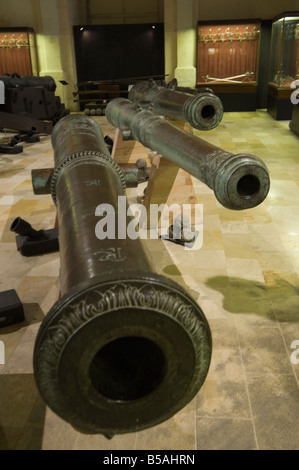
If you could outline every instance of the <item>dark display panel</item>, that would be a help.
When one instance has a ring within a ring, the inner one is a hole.
[[[152,24],[131,24],[109,25],[79,26],[74,26],[74,34],[77,74],[78,82],[121,79],[161,75],[164,75],[164,23],[154,23]]]

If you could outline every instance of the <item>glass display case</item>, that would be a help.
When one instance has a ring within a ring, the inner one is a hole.
[[[220,84],[224,85],[249,84],[256,84],[257,78],[259,50],[260,28],[260,21],[251,22],[247,22],[231,23],[198,23],[197,71],[197,85]]]
[[[293,81],[299,79],[299,12],[291,14],[286,13],[281,17],[272,23],[272,29],[271,47],[270,62],[270,69],[269,84],[282,88],[287,88],[291,87]]]
[[[272,22],[271,45],[268,90],[268,102],[267,111],[275,120],[290,120],[292,116],[292,108],[291,95],[296,87],[295,81],[299,79],[299,12],[286,12],[276,17]]]

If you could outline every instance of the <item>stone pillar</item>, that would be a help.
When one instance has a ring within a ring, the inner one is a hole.
[[[73,98],[72,93],[76,87],[76,71],[73,41],[72,24],[72,7],[77,4],[68,0],[34,0],[35,7],[37,30],[36,38],[39,67],[39,76],[51,75],[55,81],[57,86],[55,94],[59,96],[67,108],[74,111],[78,108],[73,102]],[[60,80],[66,81],[69,85],[61,85]]]
[[[175,71],[177,64],[177,18],[176,1],[172,0],[164,0],[164,38],[165,60],[165,66],[166,82],[171,81],[174,77]]]
[[[39,75],[42,76],[48,75],[52,76],[56,83],[57,87],[56,92],[61,98],[63,97],[62,86],[58,81],[64,79],[64,74],[62,68],[60,53],[60,43],[59,39],[60,29],[58,14],[57,0],[53,0],[50,2],[47,0],[39,0],[39,11],[38,26],[36,38],[39,66]]]
[[[196,26],[197,16],[195,19],[194,16],[196,11],[197,1],[191,0],[176,0],[177,8],[177,66],[175,70],[175,78],[177,78],[179,86],[183,86],[194,87],[196,83]]]
[[[58,5],[60,28],[60,54],[62,69],[64,76],[64,80],[69,84],[64,87],[64,96],[66,101],[66,105],[71,111],[75,111],[79,110],[79,105],[73,102],[74,97],[72,93],[77,89],[77,81],[76,64],[74,43],[73,30],[73,24],[80,24],[80,19],[77,2],[73,0],[59,0]]]

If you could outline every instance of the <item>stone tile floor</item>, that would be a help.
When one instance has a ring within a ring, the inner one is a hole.
[[[5,345],[5,364],[0,365],[0,449],[87,450],[212,450],[299,449],[299,364],[291,362],[291,354],[299,362],[299,356],[290,344],[299,338],[299,139],[290,131],[287,122],[275,122],[263,109],[257,112],[225,113],[220,125],[211,132],[194,131],[196,135],[232,153],[248,152],[259,156],[270,169],[271,187],[268,197],[259,207],[235,213],[220,206],[211,190],[190,176],[197,203],[203,204],[203,245],[200,250],[187,251],[181,246],[158,240],[147,240],[157,272],[170,277],[187,289],[198,302],[209,321],[213,339],[213,352],[210,370],[204,385],[192,402],[171,419],[154,428],[134,434],[115,436],[111,441],[101,436],[80,434],[46,407],[36,389],[33,373],[32,358],[35,339],[40,322],[59,296],[59,253],[54,253],[26,259],[16,249],[15,234],[10,231],[10,223],[19,215],[37,229],[53,228],[55,219],[55,207],[49,195],[37,196],[32,193],[31,169],[53,167],[53,154],[49,137],[42,137],[39,143],[25,144],[23,153],[16,155],[0,154],[0,291],[16,289],[24,307],[26,322],[0,328],[0,339]],[[177,178],[178,191],[174,187],[173,199],[188,197],[189,186],[184,184],[188,176],[182,170]],[[105,134],[113,136],[115,131],[107,122],[105,117],[96,117]],[[134,198],[141,188],[128,190],[128,197]]]

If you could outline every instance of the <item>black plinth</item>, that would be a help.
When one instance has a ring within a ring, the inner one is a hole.
[[[43,230],[44,238],[40,239],[31,238],[27,236],[19,235],[16,236],[16,242],[18,251],[24,256],[34,256],[59,251],[58,228],[52,228],[54,229]]]
[[[293,109],[291,122],[290,122],[289,126],[292,132],[293,132],[299,136],[299,104],[295,105],[293,105]]]
[[[15,290],[11,288],[11,290],[4,291],[0,293],[0,328],[8,325],[24,321],[24,313],[22,304]]]
[[[278,98],[273,96],[269,94],[268,96],[268,100],[267,111],[275,120],[290,120],[292,116],[292,106],[293,106],[291,101],[290,98]]]

